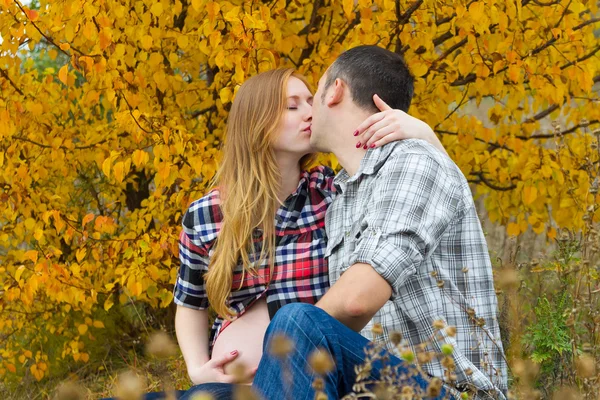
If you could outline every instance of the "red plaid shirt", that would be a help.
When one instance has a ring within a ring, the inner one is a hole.
[[[335,190],[333,183],[334,172],[328,167],[319,167],[303,172],[296,191],[290,195],[278,210],[275,218],[276,232],[276,247],[273,277],[269,279],[270,272],[268,260],[263,260],[256,274],[242,274],[242,265],[238,264],[234,271],[232,288],[227,304],[240,315],[257,300],[265,297],[271,318],[284,304],[296,302],[316,303],[329,287],[327,262],[324,258],[327,242],[325,230],[325,213],[332,201]],[[207,309],[208,303],[204,278],[222,221],[218,188],[214,189],[202,198],[192,203],[183,218],[183,229],[180,235],[179,252],[181,264],[174,292],[174,303],[196,309]],[[230,323],[218,316],[213,324],[209,341],[211,349],[219,333]],[[255,251],[249,259],[259,259],[262,232],[255,231]]]

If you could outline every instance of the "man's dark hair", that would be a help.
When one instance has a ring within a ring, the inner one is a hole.
[[[346,51],[339,56],[329,69],[324,89],[326,90],[339,78],[347,83],[354,102],[360,107],[372,111],[378,111],[373,101],[373,95],[376,94],[392,108],[401,110],[406,112],[410,106],[414,91],[414,80],[403,59],[400,55],[376,46],[365,45],[356,47]]]

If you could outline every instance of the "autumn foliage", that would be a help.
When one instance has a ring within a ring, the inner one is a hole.
[[[113,315],[128,304],[142,304],[150,310],[169,307],[178,266],[177,239],[182,214],[190,202],[204,195],[217,168],[228,109],[238,86],[255,73],[282,66],[294,66],[314,84],[341,51],[360,44],[375,44],[402,53],[416,78],[415,98],[409,112],[429,123],[440,135],[449,153],[484,199],[490,220],[505,225],[510,235],[518,235],[529,229],[552,240],[559,229],[586,230],[586,221],[600,222],[599,168],[600,104],[593,84],[600,82],[600,44],[594,33],[600,26],[596,1],[570,0],[543,1],[533,0],[367,0],[217,1],[195,0],[43,0],[27,5],[20,0],[0,0],[0,331],[0,376],[45,378],[55,364],[90,361],[89,347],[103,339],[104,331],[121,329]],[[30,52],[52,60],[53,66],[37,69]],[[475,116],[466,110],[474,104],[487,106],[487,116]],[[321,160],[337,166],[335,160],[322,156]]]

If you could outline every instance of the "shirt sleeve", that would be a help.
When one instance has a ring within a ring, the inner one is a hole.
[[[392,297],[396,297],[403,284],[417,271],[421,264],[433,251],[438,245],[443,234],[455,220],[462,209],[464,202],[461,197],[464,188],[457,175],[458,171],[446,172],[452,165],[441,162],[430,155],[418,153],[403,153],[388,159],[373,182],[373,190],[364,217],[360,222],[358,232],[354,233],[355,247],[349,258],[349,266],[358,263],[368,263],[392,286]]]
[[[208,301],[204,279],[204,275],[208,270],[209,259],[207,250],[198,239],[198,234],[191,228],[186,227],[185,222],[179,238],[179,249],[180,267],[174,291],[174,302],[178,305],[201,310],[208,308]],[[186,219],[184,216],[184,223]]]

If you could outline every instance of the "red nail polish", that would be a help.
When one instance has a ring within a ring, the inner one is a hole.
[[[366,143],[363,147],[363,149],[367,150],[366,149],[368,148]]]
[[[361,147],[361,143],[359,141],[356,145],[356,148],[360,148]]]
[[[371,145],[370,147],[372,148],[375,148],[376,144],[374,143],[372,144]]]
[[[354,133],[354,136],[358,136],[359,132],[357,129]]]
[[[239,352],[236,350],[232,350],[230,354],[233,355],[235,355]]]

